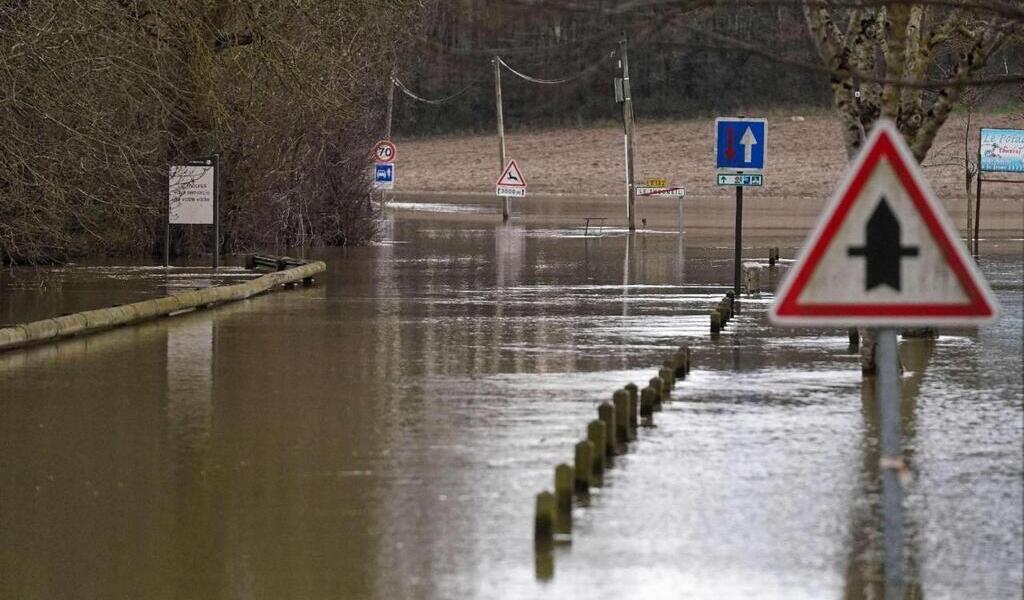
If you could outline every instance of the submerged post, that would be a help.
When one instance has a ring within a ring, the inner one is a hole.
[[[649,387],[654,391],[653,402],[653,411],[658,412],[662,411],[662,403],[665,398],[663,394],[664,383],[661,377],[655,377],[649,380]]]
[[[628,383],[624,388],[627,392],[629,396],[629,441],[633,441],[637,439],[638,420],[638,410],[639,406],[638,397],[638,387],[633,383]]]
[[[654,400],[654,389],[648,386],[641,390],[640,413],[641,422],[642,426],[649,427],[653,426]]]
[[[621,389],[614,392],[613,397],[613,403],[615,411],[616,434],[615,438],[617,443],[620,447],[624,447],[629,440],[630,419],[629,410],[630,401],[628,391]]]
[[[615,409],[613,405],[607,401],[601,403],[598,408],[599,419],[605,423],[606,429],[606,439],[605,450],[606,456],[610,458],[618,454],[617,431],[615,413]]]
[[[550,552],[553,547],[553,542],[555,515],[555,497],[548,491],[540,492],[536,497],[535,524],[534,533],[535,551],[540,552]]]
[[[574,484],[573,468],[564,463],[555,467],[555,489],[556,513],[555,532],[561,534],[571,534],[572,528],[572,503]]]
[[[604,422],[600,420],[593,420],[588,425],[587,433],[588,439],[593,445],[593,457],[590,486],[599,487],[603,485],[603,475],[606,464],[606,454],[605,450],[606,444],[606,426]]]
[[[584,496],[589,494],[589,489],[591,482],[591,477],[594,470],[593,466],[594,444],[589,440],[582,440],[576,444],[575,449],[574,471],[575,493],[579,496]]]

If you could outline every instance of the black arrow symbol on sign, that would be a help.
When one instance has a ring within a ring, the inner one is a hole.
[[[869,291],[881,285],[888,285],[897,291],[901,291],[901,257],[918,257],[918,247],[901,246],[901,225],[884,197],[882,198],[866,225],[865,230],[866,245],[858,247],[848,247],[847,256],[856,257],[862,256],[866,258],[866,290]]]

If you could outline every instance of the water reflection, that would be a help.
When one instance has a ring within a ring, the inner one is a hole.
[[[707,311],[731,282],[731,250],[721,245],[681,247],[679,235],[650,232],[580,240],[577,230],[419,221],[395,222],[392,235],[378,246],[327,251],[331,271],[317,287],[264,296],[211,311],[0,356],[0,598],[96,597],[320,598],[737,597],[885,597],[885,558],[873,398],[858,396],[861,378],[843,332],[797,332],[760,327],[769,297],[745,299],[743,314],[717,343],[707,338]],[[1006,259],[984,267],[994,275],[1009,319],[977,335],[904,342],[903,440],[920,476],[904,501],[906,597],[921,593],[925,581],[933,597],[1011,597],[1021,587],[1020,264]],[[550,485],[551,467],[570,458],[596,403],[627,381],[646,382],[663,359],[684,339],[694,347],[695,369],[674,401],[630,453],[619,458],[608,482],[578,514],[572,548],[557,548],[558,569],[532,555],[533,494]]]

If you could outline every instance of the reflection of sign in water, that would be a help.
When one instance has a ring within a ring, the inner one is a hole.
[[[496,229],[495,238],[497,287],[502,288],[518,284],[525,260],[526,248],[526,236],[524,228],[504,225]]]
[[[177,451],[181,454],[189,455],[199,452],[204,441],[209,435],[212,418],[213,346],[213,320],[187,317],[170,321],[167,330],[167,400],[166,409],[169,428],[178,446]]]
[[[1000,129],[983,129],[981,131],[981,139],[980,162],[982,171],[991,172],[1005,172],[1024,173],[1024,130]]]
[[[169,223],[174,224],[214,224],[214,166],[171,166],[169,177]]]

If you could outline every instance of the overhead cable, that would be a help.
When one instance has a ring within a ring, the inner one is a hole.
[[[461,90],[451,95],[438,99],[429,99],[418,95],[412,91],[396,77],[392,77],[393,82],[404,94],[417,101],[433,105],[440,105],[448,102],[464,94],[477,83],[477,79],[471,82]]]
[[[497,57],[498,62],[515,75],[527,81],[538,84],[550,85],[570,82],[580,78],[599,67],[606,58],[604,57],[577,73],[568,77],[557,79],[544,79],[528,76],[518,71],[512,67],[500,57]],[[609,56],[614,55],[613,51]]]

